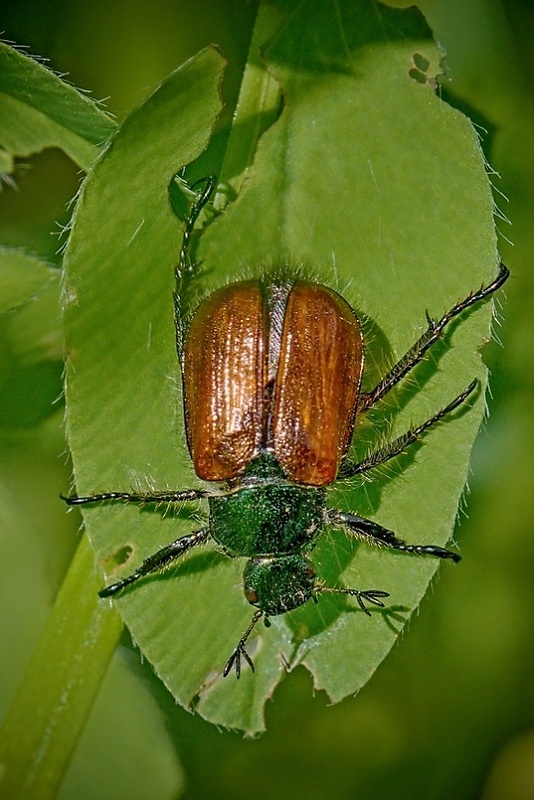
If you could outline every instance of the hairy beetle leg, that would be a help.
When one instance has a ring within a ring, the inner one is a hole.
[[[460,406],[475,390],[479,383],[475,378],[470,385],[447,405],[419,426],[413,427],[384,447],[373,452],[360,462],[355,464],[348,462],[342,466],[340,476],[342,480],[371,470],[377,466],[403,453],[408,447],[419,439],[424,432],[441,421]]]
[[[183,490],[179,491],[169,490],[163,490],[155,493],[147,493],[109,492],[85,496],[72,495],[68,496],[61,494],[60,497],[69,506],[90,504],[95,503],[120,501],[126,503],[144,504],[153,503],[189,502],[204,498],[209,494],[203,490]]]
[[[428,328],[419,339],[372,390],[361,395],[358,409],[360,413],[367,410],[381,399],[415,367],[422,361],[427,350],[442,337],[444,330],[450,321],[467,309],[490,296],[501,287],[510,275],[508,268],[501,261],[498,275],[491,283],[470,294],[462,301],[453,306],[440,320],[436,321],[427,314]]]
[[[461,559],[460,555],[444,548],[434,545],[411,545],[400,539],[391,531],[375,522],[351,513],[330,509],[328,513],[329,523],[335,525],[342,525],[348,528],[351,533],[365,541],[384,546],[397,550],[418,555],[426,555],[443,559],[448,559],[458,563]]]
[[[175,560],[181,557],[194,547],[206,543],[210,537],[209,530],[206,528],[189,535],[183,536],[172,543],[162,548],[152,555],[145,559],[137,570],[129,576],[103,589],[98,592],[99,596],[103,598],[113,596],[138,579],[152,573],[157,573],[162,571],[169,567]]]

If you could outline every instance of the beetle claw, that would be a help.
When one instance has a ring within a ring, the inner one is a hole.
[[[367,615],[371,616],[371,612],[365,605],[365,601],[366,601],[379,607],[384,608],[384,603],[378,598],[385,597],[390,597],[389,593],[381,590],[369,590],[367,591],[358,591],[356,595],[357,601],[360,607]]]
[[[254,665],[252,660],[245,648],[243,643],[240,642],[236,649],[227,662],[223,671],[223,677],[227,677],[234,666],[235,668],[236,678],[239,679],[241,672],[241,656],[248,663],[253,673],[254,671]]]
[[[371,612],[364,603],[367,602],[379,607],[384,608],[385,604],[379,599],[391,596],[388,592],[381,590],[361,590],[350,588],[337,588],[325,587],[321,585],[316,585],[316,591],[325,592],[333,594],[343,594],[355,597],[360,608],[367,616],[372,616]]]

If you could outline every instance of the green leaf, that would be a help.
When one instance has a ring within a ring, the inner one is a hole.
[[[0,148],[0,172],[11,172],[11,157],[26,156],[49,147],[60,147],[81,167],[86,170],[98,153],[99,147],[116,128],[116,123],[95,102],[36,61],[0,41]]]
[[[99,304],[109,282],[123,271],[125,249],[116,246],[126,232],[129,240],[135,240],[136,259],[128,259],[132,282],[128,288],[138,292],[138,298],[144,308],[143,289],[148,277],[147,268],[162,242],[163,267],[172,275],[172,265],[180,237],[179,224],[170,209],[167,190],[175,171],[201,153],[207,144],[220,107],[218,88],[223,67],[222,55],[212,48],[173,74],[144,105],[143,110],[131,115],[96,168],[101,180],[99,191],[93,192],[94,182],[88,181],[79,204],[81,219],[71,240],[64,294],[68,357],[71,377],[85,346],[95,338],[94,319],[78,314],[76,306],[92,300],[102,316],[95,322],[110,334],[106,305]],[[102,581],[95,575],[93,554],[84,540],[72,565],[0,735],[1,791],[12,797],[54,797],[90,711],[120,634],[121,622],[114,608],[98,599],[97,590]],[[52,290],[52,300],[58,301],[57,272],[51,281],[42,263],[5,251],[0,278],[6,290],[5,308],[15,310],[5,315],[4,332],[13,332],[13,321],[32,307],[37,292]],[[83,406],[84,379],[77,384],[76,376],[67,384],[73,400],[69,423],[74,453],[80,464],[76,409]],[[166,772],[158,783],[161,797],[176,793],[177,784],[176,764],[170,764],[169,749],[160,747],[160,761]],[[16,334],[8,340],[20,345],[19,358],[27,355],[31,366],[32,346],[40,340],[35,328],[25,341],[24,332],[15,322]],[[111,262],[101,259],[102,252],[117,256],[110,274],[105,272]],[[90,282],[95,279],[96,298],[91,296]],[[109,197],[116,197],[114,217]],[[100,412],[98,392],[88,399],[96,401]],[[113,347],[113,333],[104,346]],[[87,406],[90,415],[96,414],[91,402]],[[135,221],[134,231],[128,231],[128,223]],[[154,738],[151,734],[147,747],[152,747]],[[125,332],[132,320],[127,315]],[[124,299],[120,282],[116,286]],[[102,203],[101,189],[107,199]],[[0,418],[4,425],[12,421]],[[113,387],[113,374],[108,386]],[[170,236],[174,246],[168,247]],[[20,401],[13,405],[20,410]]]
[[[220,108],[218,89],[224,61],[216,49],[208,49],[173,73],[138,110],[129,115],[87,179],[76,210],[73,229],[65,259],[65,332],[67,352],[67,429],[72,450],[77,490],[83,492],[114,483],[129,486],[134,474],[182,483],[174,429],[178,403],[176,383],[177,375],[172,311],[173,269],[180,248],[181,228],[169,205],[168,187],[176,171],[199,155],[207,145]],[[160,534],[175,537],[156,515],[138,514],[135,509],[118,509],[102,516],[99,508],[86,515],[87,530],[102,562],[129,541],[132,530],[141,533],[141,542],[135,545],[135,558],[142,548],[149,552]],[[127,396],[134,401],[134,421],[128,410]],[[128,514],[133,510],[133,527],[129,529]]]
[[[0,427],[11,428],[31,428],[54,413],[58,398],[62,395],[63,343],[60,319],[60,271],[49,266],[40,260],[21,251],[5,248],[0,250]]]
[[[59,274],[58,270],[49,266],[36,257],[27,254],[21,250],[6,248],[0,248],[0,316],[28,302],[58,278]]]
[[[220,172],[239,194],[205,230],[199,245],[202,292],[282,262],[339,290],[361,315],[367,342],[368,387],[426,328],[425,309],[436,317],[495,275],[497,259],[490,188],[476,134],[467,119],[441,101],[435,91],[441,55],[417,10],[398,11],[367,0],[309,3],[277,3],[283,19],[264,51],[265,67],[254,54],[255,69],[269,70],[255,84],[267,89],[256,97],[255,115],[272,123],[275,103],[272,80],[277,78],[284,109],[268,130],[256,121],[245,83],[228,148],[232,168],[225,163]],[[180,246],[178,230],[168,210],[166,184],[183,161],[168,144],[166,126],[180,110],[186,120],[178,127],[184,138],[202,127],[201,96],[195,91],[195,111],[171,84],[128,120],[89,179],[79,206],[68,254],[67,307],[69,428],[79,495],[142,486],[185,488],[197,486],[185,446],[172,317],[172,269]],[[115,601],[139,646],[178,701],[217,723],[254,733],[264,728],[263,707],[289,665],[304,664],[333,701],[357,691],[374,672],[422,597],[437,568],[436,562],[372,549],[350,542],[341,530],[326,534],[313,555],[319,575],[329,584],[390,591],[389,609],[368,619],[352,603],[335,596],[274,619],[269,631],[260,625],[249,646],[257,672],[223,680],[220,672],[251,618],[251,609],[239,589],[242,564],[206,548],[158,579],[149,580]],[[482,417],[486,375],[477,350],[490,331],[491,306],[467,314],[415,375],[368,424],[358,424],[355,446],[359,453],[429,417],[479,376],[482,389],[477,402],[427,435],[424,443],[368,483],[333,490],[329,503],[371,517],[413,543],[445,544],[450,538],[467,475],[470,450]],[[175,518],[160,511],[117,506],[85,509],[89,536],[110,579],[125,574],[160,547],[199,526],[196,510],[180,509]],[[235,156],[233,135],[243,137],[244,124],[250,132],[241,163]],[[260,12],[257,30],[272,29],[271,12]]]

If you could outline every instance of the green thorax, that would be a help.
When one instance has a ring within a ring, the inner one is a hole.
[[[324,527],[325,491],[314,487],[306,487],[287,483],[274,457],[263,453],[248,465],[241,482],[226,495],[210,497],[210,534],[229,556],[248,557],[289,554],[309,550]]]

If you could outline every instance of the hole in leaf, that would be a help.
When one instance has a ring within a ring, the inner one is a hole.
[[[133,547],[130,545],[124,545],[106,559],[103,565],[106,573],[111,573],[118,567],[123,565],[129,561],[133,552]]]
[[[418,83],[423,84],[427,82],[427,79],[425,75],[417,69],[413,68],[409,70],[409,76]]]
[[[422,72],[426,72],[430,66],[430,62],[422,55],[416,52],[413,56],[413,62],[416,68]]]

